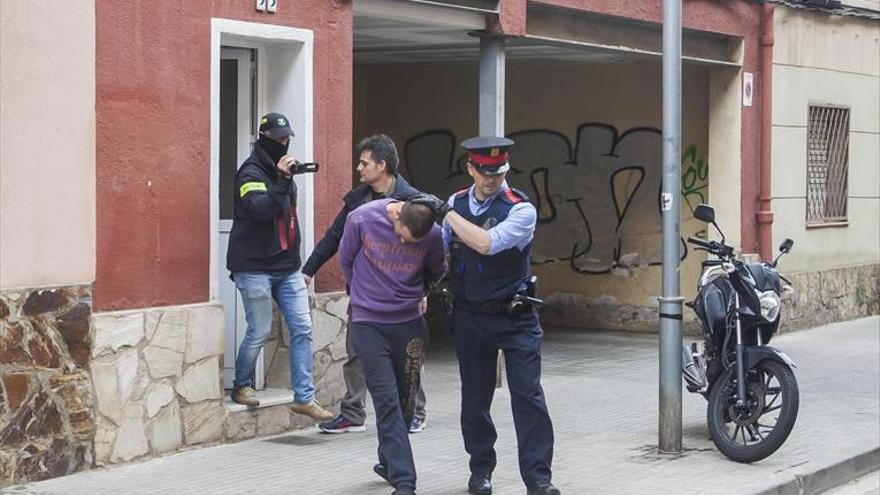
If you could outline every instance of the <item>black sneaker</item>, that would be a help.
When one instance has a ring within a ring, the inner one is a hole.
[[[344,417],[343,413],[339,415],[330,421],[320,423],[318,426],[321,431],[325,433],[329,433],[333,434],[351,432],[362,432],[367,429],[363,423],[358,424]]]

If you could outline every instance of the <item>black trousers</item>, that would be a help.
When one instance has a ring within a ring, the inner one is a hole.
[[[540,382],[541,372],[541,344],[543,335],[536,312],[531,312],[514,317],[504,314],[490,315],[471,312],[457,308],[453,312],[452,326],[459,364],[462,386],[461,426],[466,451],[470,456],[470,468],[472,473],[490,473],[496,466],[495,442],[497,435],[490,413],[495,388],[498,350],[503,350],[518,446],[519,466],[522,479],[527,486],[540,481],[550,481],[554,439],[552,425]]]
[[[376,414],[379,462],[386,466],[391,484],[396,488],[409,488],[414,490],[416,486],[416,473],[408,433],[409,425],[414,415],[416,400],[420,386],[420,372],[427,342],[428,332],[424,318],[420,317],[411,321],[398,324],[383,324],[368,322],[352,322],[352,342],[363,363],[367,387],[372,398]]]

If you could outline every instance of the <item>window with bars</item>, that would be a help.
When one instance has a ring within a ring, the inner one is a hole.
[[[847,198],[849,126],[850,114],[849,108],[830,106],[809,106],[807,154],[807,197],[806,220],[807,224],[820,224],[845,222],[847,218]]]

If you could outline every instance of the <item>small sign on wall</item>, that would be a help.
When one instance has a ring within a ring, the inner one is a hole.
[[[267,11],[272,12],[276,12],[277,6],[277,1],[279,0],[267,0],[268,4],[267,7]]]
[[[753,73],[749,72],[743,72],[743,106],[748,107],[752,107],[752,100],[754,87],[753,86]]]
[[[256,0],[256,10],[261,11],[265,11],[267,7],[268,0]]]

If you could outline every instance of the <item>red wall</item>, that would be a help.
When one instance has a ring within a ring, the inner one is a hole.
[[[683,4],[682,21],[685,29],[713,32],[744,39],[744,52],[743,71],[755,73],[755,87],[752,107],[742,107],[741,177],[742,181],[741,206],[741,238],[743,253],[758,253],[756,220],[759,185],[761,114],[762,106],[760,80],[760,3],[748,0],[719,1],[715,0],[685,0]],[[662,25],[662,0],[534,0],[538,3],[654,23]],[[519,0],[513,2],[518,6]],[[505,4],[510,0],[502,0]]]
[[[319,239],[341,205],[341,197],[351,186],[352,84],[352,12],[349,0],[279,0],[280,13],[257,13],[252,1],[156,0],[149,2],[122,2],[99,0],[96,6],[97,161],[97,272],[94,290],[94,308],[99,311],[203,302],[209,300],[210,198],[210,18],[217,17],[306,28],[315,31],[314,86],[314,157],[325,166],[315,179],[315,239]],[[744,70],[754,72],[759,82],[759,6],[745,0],[730,1],[692,0],[684,3],[684,27],[745,38]],[[755,217],[758,181],[760,91],[757,87],[755,107],[743,108],[742,135],[742,243],[745,252],[757,251]],[[540,3],[658,23],[662,21],[662,3],[658,0],[540,0]],[[519,35],[525,27],[525,1],[503,0],[508,11],[502,18],[502,26]],[[337,264],[329,261],[321,271],[315,285],[319,292],[342,287]]]
[[[215,17],[285,25],[315,30],[314,84],[314,147],[316,160],[326,165],[315,179],[316,192],[315,217],[318,233],[323,232],[341,203],[341,195],[351,187],[352,17],[350,2],[343,0],[280,0],[278,14],[257,13],[253,1],[159,0],[148,2],[124,2],[100,0],[96,3],[97,167],[97,268],[93,306],[100,311],[202,302],[209,299],[210,204],[210,18]],[[320,289],[339,282],[338,270],[332,262],[321,271]]]

